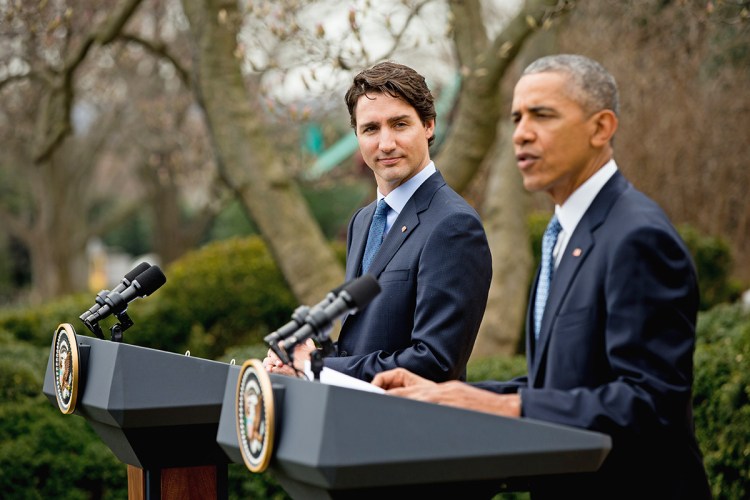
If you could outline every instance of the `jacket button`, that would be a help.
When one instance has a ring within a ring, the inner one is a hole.
[[[339,356],[342,357],[348,356],[348,352],[346,351],[340,351]]]

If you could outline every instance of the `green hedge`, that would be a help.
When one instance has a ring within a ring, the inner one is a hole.
[[[698,343],[695,356],[695,374],[694,397],[696,432],[710,479],[715,499],[733,499],[750,498],[750,309],[739,304],[719,306],[701,315],[698,325]]]
[[[84,328],[82,323],[78,320],[78,316],[92,305],[94,296],[90,294],[78,294],[73,296],[69,296],[34,307],[17,307],[0,309],[0,331],[9,332],[17,340],[26,342],[39,347],[49,347],[54,333],[61,323],[69,323],[73,324],[77,332],[83,333]],[[86,335],[91,335],[87,331]]]
[[[81,417],[63,415],[40,392],[53,332],[59,323],[70,322],[82,333],[88,335],[76,317],[90,306],[93,296],[88,294],[69,297],[34,308],[17,308],[0,311],[0,492],[11,498],[126,498],[126,471]],[[262,357],[266,349],[261,340],[264,334],[287,322],[296,303],[260,238],[251,237],[210,244],[186,256],[165,270],[169,282],[155,294],[132,305],[130,312],[136,325],[125,333],[125,342],[177,352],[189,349],[193,355],[226,361]],[[750,314],[739,305],[719,306],[700,314],[695,362],[695,417],[697,434],[716,499],[737,499],[750,497]],[[252,475],[240,464],[230,466],[230,498],[288,498],[269,474]],[[468,369],[469,380],[507,379],[526,372],[523,357],[472,360]],[[706,250],[714,247],[704,240],[698,245],[688,236],[690,247],[705,250],[696,252],[699,271],[706,266],[700,262],[716,260],[715,272],[702,272],[703,277],[711,276],[717,290],[730,290],[726,276],[726,260],[716,257],[726,255],[724,250]],[[546,221],[540,219],[538,225],[541,232]]]
[[[27,342],[18,342],[7,332],[0,332],[0,437],[0,488],[3,498],[48,499],[86,499],[93,498],[114,499],[127,498],[127,482],[124,467],[101,441],[83,418],[65,416],[46,399],[41,390],[50,347],[36,347]]]
[[[126,471],[80,416],[64,416],[40,393],[50,347],[37,347],[28,342],[18,342],[10,332],[0,332],[0,491],[9,498],[126,498]],[[733,500],[748,498],[750,493],[750,313],[738,304],[718,307],[700,315],[696,353],[694,399],[696,431],[715,498]],[[288,498],[269,474],[252,475],[239,464],[230,466],[230,498]],[[518,356],[513,358],[485,359],[470,362],[468,371],[470,380],[498,379],[505,380],[525,372],[524,358]],[[266,348],[259,346],[229,348],[224,356],[240,359],[261,356]]]
[[[292,312],[297,304],[286,282],[262,240],[257,235],[211,243],[182,257],[165,270],[168,280],[164,286],[141,304],[131,306],[135,326],[124,334],[128,343],[176,352],[191,351],[191,355],[213,359],[223,355],[226,349],[232,346],[260,343],[265,335],[289,321]]]
[[[733,302],[738,299],[742,289],[741,285],[730,277],[732,269],[732,259],[731,250],[728,243],[722,238],[704,235],[691,226],[682,224],[678,229],[690,251],[695,263],[698,275],[701,305],[701,310],[707,310],[719,304]]]
[[[260,343],[266,334],[289,321],[292,312],[297,304],[285,280],[262,240],[257,235],[211,243],[186,255],[164,270],[168,282],[151,296],[134,301],[128,308],[128,313],[135,323],[124,335],[124,342],[174,352],[190,350],[192,355],[213,359],[223,355],[225,350],[232,346]],[[0,310],[0,330],[10,331],[16,339],[38,346],[49,346],[54,332],[60,323],[71,323],[79,334],[92,336],[77,317],[93,304],[94,294],[77,294],[36,307],[18,307]],[[109,339],[109,329],[116,321],[111,316],[99,322],[105,336]]]

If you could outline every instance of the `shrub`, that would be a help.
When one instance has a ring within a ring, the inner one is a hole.
[[[77,294],[68,296],[34,307],[16,307],[0,310],[0,330],[10,331],[17,340],[28,342],[36,347],[49,347],[57,327],[62,323],[72,323],[77,332],[90,335],[78,318],[80,314],[88,309],[94,302],[94,294]]]
[[[168,281],[154,297],[131,314],[136,325],[125,334],[128,342],[169,351],[190,350],[192,355],[214,359],[222,355],[229,346],[260,343],[266,334],[288,321],[297,304],[283,277],[261,239],[252,235],[246,238],[226,240],[209,244],[199,250],[191,252],[172,264],[166,271]]]
[[[679,226],[679,231],[690,251],[696,266],[699,283],[701,306],[701,310],[707,310],[718,304],[735,301],[739,296],[741,289],[740,285],[731,279],[732,261],[731,251],[728,243],[721,238],[699,234],[696,229],[688,225]]]
[[[69,499],[104,498],[127,498],[125,468],[95,434],[83,418],[64,415],[40,392],[50,347],[43,348],[17,342],[6,333],[0,335],[0,384],[3,392],[0,401],[0,490],[5,498],[54,498]]]
[[[526,357],[520,355],[509,357],[498,357],[482,358],[470,361],[467,368],[467,377],[468,381],[473,382],[487,380],[492,380],[505,381],[527,373]]]
[[[697,439],[704,454],[704,460],[714,496],[717,500],[748,498],[750,494],[750,312],[739,304],[719,306],[700,316],[698,327],[698,340],[695,357],[694,404]]]

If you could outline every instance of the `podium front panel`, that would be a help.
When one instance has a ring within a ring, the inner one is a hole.
[[[216,436],[229,364],[84,336],[78,336],[79,345],[88,346],[88,360],[84,368],[85,388],[74,413],[87,419],[99,436],[122,462],[142,468],[180,467],[227,463],[228,459],[216,442]],[[56,403],[51,352],[45,377],[43,391],[52,402]]]
[[[275,375],[270,375],[275,391],[282,392],[280,415],[277,422],[277,441],[270,467],[280,476],[325,490],[347,490],[385,486],[488,481],[566,473],[596,471],[611,448],[611,438],[599,433],[527,419],[516,419],[427,403]],[[239,455],[236,433],[234,410],[226,405],[240,370],[230,367],[218,439],[220,444],[234,462]]]

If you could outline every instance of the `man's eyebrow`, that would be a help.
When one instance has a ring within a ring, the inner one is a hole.
[[[367,122],[359,123],[357,126],[358,129],[364,129],[370,127],[376,127],[378,126],[377,122],[373,121],[369,121],[371,122]]]
[[[401,115],[389,118],[388,121],[390,123],[399,122],[397,121],[407,120],[410,118],[408,114],[405,114]]]
[[[538,106],[533,106],[528,108],[529,112],[536,114],[542,112],[556,112],[555,108],[548,106],[540,105]]]
[[[407,120],[405,121],[411,120],[410,114],[403,114],[387,118],[386,120],[389,125],[402,121]],[[369,122],[365,122],[358,125],[358,129],[364,129],[370,127],[379,127],[380,123],[377,121],[371,121]]]
[[[549,106],[539,105],[537,106],[531,106],[525,109],[530,113],[534,114],[545,113],[543,112],[552,113],[556,113],[555,108]],[[522,110],[514,110],[510,113],[512,118],[517,118],[522,114]]]

